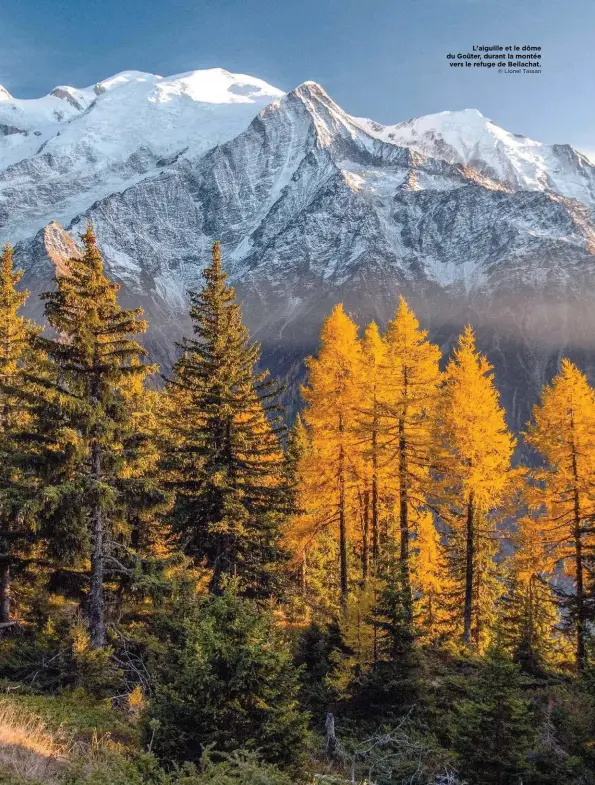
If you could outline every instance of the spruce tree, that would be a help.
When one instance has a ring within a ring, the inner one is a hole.
[[[285,453],[285,469],[288,487],[288,509],[291,516],[286,538],[290,551],[294,551],[298,558],[296,560],[299,565],[299,579],[300,593],[304,599],[307,589],[307,554],[308,544],[301,535],[304,521],[304,511],[301,506],[302,472],[304,459],[309,450],[309,437],[299,413],[298,412],[293,426],[289,429]]]
[[[287,441],[285,453],[285,471],[287,475],[289,507],[293,514],[299,514],[300,510],[300,502],[299,498],[300,484],[300,464],[309,447],[308,435],[299,412],[293,425],[289,430],[287,436]]]
[[[169,763],[199,762],[206,748],[212,746],[221,754],[242,748],[257,748],[265,760],[285,766],[297,763],[302,755],[307,734],[308,716],[299,707],[299,672],[293,663],[289,647],[270,609],[262,609],[254,601],[237,596],[235,582],[230,584],[219,596],[204,596],[198,601],[180,600],[167,613],[155,614],[151,622],[151,638],[160,642],[160,651],[167,651],[167,656],[149,659],[148,665],[153,692],[151,703],[146,715],[146,740],[154,739],[153,749],[157,755]]]
[[[530,768],[529,756],[534,735],[529,703],[522,694],[519,669],[501,649],[493,648],[488,652],[485,665],[477,683],[473,685],[469,698],[459,703],[455,726],[455,747],[459,755],[461,772],[470,785],[522,785]]]
[[[183,354],[175,366],[167,387],[166,428],[170,437],[163,464],[169,486],[176,494],[171,519],[173,532],[186,553],[212,571],[211,591],[221,593],[225,576],[239,576],[242,591],[251,595],[268,595],[279,590],[279,564],[286,557],[281,541],[281,529],[288,504],[287,478],[280,437],[284,430],[278,396],[280,388],[266,373],[254,371],[259,359],[259,346],[251,343],[233,290],[221,265],[220,247],[217,241],[213,247],[212,263],[203,272],[205,283],[202,291],[190,293],[190,315],[195,336],[180,343]]]
[[[43,522],[54,554],[90,560],[86,608],[91,646],[102,649],[106,642],[104,587],[106,576],[125,571],[121,558],[121,550],[129,529],[127,511],[131,498],[140,506],[145,490],[144,483],[129,468],[137,459],[144,440],[137,431],[132,409],[127,400],[131,383],[142,380],[156,369],[141,362],[146,351],[131,336],[144,332],[146,327],[141,310],[122,310],[117,301],[118,286],[106,277],[91,223],[81,238],[85,249],[82,257],[66,260],[66,274],[56,276],[56,290],[43,294],[46,319],[59,337],[38,337],[37,343],[49,359],[45,373],[36,379],[39,391],[34,407],[36,419],[34,436],[39,445],[37,468],[43,487]],[[147,505],[154,504],[155,498],[146,499]]]
[[[11,615],[11,585],[12,573],[16,568],[24,567],[30,554],[34,520],[31,514],[34,489],[28,482],[26,475],[26,467],[22,467],[24,447],[19,439],[19,435],[30,418],[29,406],[22,399],[23,392],[30,387],[27,376],[34,368],[38,357],[32,344],[38,330],[18,313],[28,299],[28,292],[15,289],[22,276],[22,271],[15,271],[13,267],[13,248],[7,243],[3,250],[0,265],[0,623],[9,623]]]
[[[380,721],[405,714],[415,707],[420,708],[421,696],[419,692],[420,662],[415,641],[415,634],[410,615],[410,586],[403,584],[403,573],[399,543],[389,540],[382,549],[373,588],[373,595],[370,599],[369,612],[365,621],[371,641],[373,666],[362,672],[360,679],[360,693],[357,701],[367,716],[371,716]]]
[[[543,669],[555,661],[559,644],[558,628],[560,621],[554,590],[548,579],[554,572],[555,562],[548,553],[543,533],[538,521],[530,517],[523,517],[516,524],[516,531],[511,538],[516,550],[504,562],[504,582],[505,590],[501,603],[500,639],[525,672],[543,674]]]

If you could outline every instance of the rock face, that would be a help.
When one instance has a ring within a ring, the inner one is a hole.
[[[10,161],[0,173],[0,226],[3,237],[17,240],[17,259],[25,267],[27,288],[37,293],[50,285],[54,265],[72,252],[72,240],[92,218],[111,275],[121,283],[123,301],[143,305],[151,324],[146,345],[165,368],[175,357],[174,341],[187,329],[186,290],[198,286],[214,240],[221,240],[224,261],[240,296],[252,335],[262,342],[265,362],[295,390],[304,354],[315,349],[321,322],[332,305],[341,300],[358,321],[389,319],[403,293],[437,341],[447,350],[464,324],[471,321],[494,366],[512,427],[521,428],[539,386],[551,376],[562,353],[571,355],[594,375],[595,225],[595,169],[584,156],[567,146],[547,146],[503,131],[474,110],[447,112],[388,127],[346,115],[316,83],[305,83],[287,95],[255,79],[216,70],[165,79],[132,71],[89,89],[57,88],[30,117],[15,99],[0,97],[0,121],[23,130],[0,138],[0,161]],[[70,233],[51,223],[51,218],[65,222]],[[37,151],[29,145],[38,130]],[[32,297],[32,313],[41,315]]]

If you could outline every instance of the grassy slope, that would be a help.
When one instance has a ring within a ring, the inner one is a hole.
[[[104,702],[97,702],[80,691],[69,695],[55,696],[5,694],[0,696],[0,782],[15,785],[23,783],[43,783],[51,785],[65,781],[74,782],[72,768],[86,771],[89,776],[94,766],[101,764],[106,755],[116,756],[123,750],[138,749],[138,731],[123,714],[114,710]]]

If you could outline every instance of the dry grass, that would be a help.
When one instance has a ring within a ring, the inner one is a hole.
[[[42,719],[36,715],[22,710],[8,702],[0,700],[0,767],[26,780],[35,780],[50,784],[58,781],[59,774],[63,770],[69,751],[69,744],[65,736],[59,731],[50,731]]]

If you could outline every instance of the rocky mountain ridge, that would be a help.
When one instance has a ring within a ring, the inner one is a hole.
[[[35,293],[51,285],[54,264],[91,217],[110,272],[121,284],[124,301],[142,303],[152,326],[146,342],[164,368],[175,358],[174,342],[186,328],[186,291],[198,285],[214,239],[221,239],[224,261],[239,294],[252,334],[263,343],[264,361],[295,390],[304,354],[315,349],[321,321],[335,302],[342,301],[358,321],[389,319],[402,292],[446,351],[463,324],[470,320],[494,365],[513,428],[520,428],[539,387],[549,377],[562,353],[573,355],[594,372],[595,169],[583,155],[565,145],[549,146],[507,133],[473,110],[442,113],[388,127],[347,115],[316,83],[307,82],[286,95],[259,80],[214,69],[165,79],[131,71],[83,91],[60,87],[34,107],[36,117],[11,99],[0,96],[0,122],[28,132],[0,136],[0,227],[3,238],[15,240],[28,287]],[[31,310],[38,318],[42,314],[33,296]],[[40,144],[35,151],[29,143],[33,135]],[[66,223],[68,234],[50,218]]]

